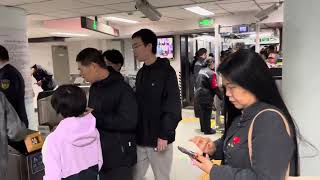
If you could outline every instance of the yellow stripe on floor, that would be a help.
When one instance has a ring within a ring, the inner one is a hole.
[[[185,123],[192,123],[199,122],[199,118],[191,117],[186,117],[182,119],[182,122]],[[216,122],[215,119],[211,119],[211,127],[215,127]]]

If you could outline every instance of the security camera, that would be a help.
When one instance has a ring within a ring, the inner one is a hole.
[[[268,18],[270,14],[277,10],[282,4],[283,3],[279,3],[279,4],[276,3],[267,8],[262,10],[255,15],[255,17],[258,21],[262,21]]]
[[[161,17],[162,16],[160,12],[155,9],[147,0],[136,0],[136,3],[135,8],[142,12],[144,15],[152,21],[159,21]]]

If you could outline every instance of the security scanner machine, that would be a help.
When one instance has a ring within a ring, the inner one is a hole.
[[[44,175],[44,166],[42,161],[42,157],[41,150],[44,140],[42,136],[41,136],[39,132],[31,131],[31,129],[29,133],[26,137],[24,141],[14,142],[10,141],[8,147],[9,152],[8,157],[8,180],[42,180]]]

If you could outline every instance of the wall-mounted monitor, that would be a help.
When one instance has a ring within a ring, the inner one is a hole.
[[[171,36],[167,36],[169,37],[158,37],[157,42],[157,57],[172,59],[174,58],[174,38]]]
[[[239,33],[244,33],[249,32],[249,29],[248,25],[240,25],[239,28]]]

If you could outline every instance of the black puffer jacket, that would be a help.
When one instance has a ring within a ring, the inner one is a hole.
[[[103,165],[101,171],[121,167],[130,167],[136,163],[136,142],[135,135],[137,123],[137,105],[133,90],[128,84],[124,82],[123,77],[120,73],[115,71],[109,67],[108,69],[110,74],[106,79],[93,83],[90,88],[89,103],[89,107],[95,110],[91,113],[96,117],[97,125],[100,135],[103,157]]]
[[[175,70],[171,67],[168,59],[158,58],[155,63],[148,66],[144,65],[138,72],[136,80],[136,93],[138,104],[139,113],[138,114],[138,118],[137,141],[138,145],[152,147],[157,147],[157,138],[168,140],[168,143],[172,143],[175,139],[175,130],[181,118],[181,109],[180,94]]]

